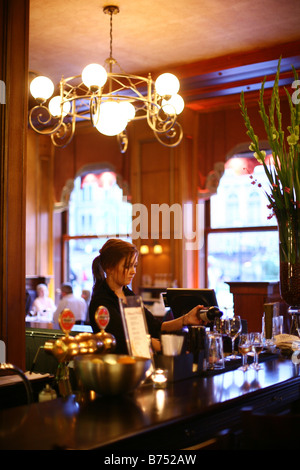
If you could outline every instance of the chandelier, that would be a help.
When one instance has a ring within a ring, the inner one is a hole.
[[[182,139],[183,134],[181,126],[177,121],[177,117],[184,107],[184,101],[178,93],[180,85],[176,76],[169,73],[163,73],[153,82],[150,72],[147,78],[125,73],[112,55],[112,21],[113,15],[119,13],[119,7],[113,5],[104,7],[103,12],[110,15],[110,55],[104,66],[97,64],[90,64],[84,68],[81,75],[67,78],[62,77],[59,84],[59,93],[48,101],[54,92],[54,84],[48,77],[40,76],[33,79],[30,85],[30,91],[38,104],[29,111],[29,123],[37,133],[50,135],[54,145],[58,147],[65,147],[71,141],[75,131],[77,121],[90,120],[92,124],[100,133],[110,136],[117,136],[122,154],[126,151],[128,144],[126,128],[129,122],[145,119],[159,142],[168,147],[176,147]]]

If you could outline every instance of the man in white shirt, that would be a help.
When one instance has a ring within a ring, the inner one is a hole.
[[[72,311],[75,317],[75,321],[84,323],[86,319],[87,309],[87,304],[83,298],[78,298],[74,296],[72,287],[70,283],[64,283],[61,287],[61,299],[58,304],[57,308],[53,315],[53,322],[58,324],[58,319],[60,314],[64,309],[68,309]]]

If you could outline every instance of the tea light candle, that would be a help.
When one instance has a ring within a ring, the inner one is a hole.
[[[167,371],[162,369],[155,369],[151,377],[152,379],[154,389],[155,388],[166,388],[167,386]]]

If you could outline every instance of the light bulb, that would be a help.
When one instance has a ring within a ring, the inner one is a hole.
[[[177,115],[181,113],[183,111],[184,107],[184,101],[183,99],[180,95],[176,94],[172,95],[170,99],[168,100],[163,99],[162,104],[163,109],[167,114],[172,115],[176,114]]]
[[[39,76],[35,78],[31,81],[30,87],[30,91],[33,97],[38,100],[45,101],[53,94],[54,90],[54,85],[52,81],[47,77],[43,76]]]
[[[116,135],[122,132],[125,128],[127,124],[127,120],[121,112],[119,107],[119,103],[112,101],[108,101],[101,103],[95,121],[95,126],[99,132],[105,135],[112,136]]]
[[[107,73],[104,67],[98,64],[90,64],[84,68],[82,72],[82,80],[85,85],[89,88],[93,87],[100,88],[106,83],[107,77]]]
[[[62,110],[61,107],[61,97],[59,96],[54,96],[49,102],[49,110],[53,117],[54,116],[61,116],[61,115],[65,116],[69,113],[70,109],[70,103],[71,102],[67,101],[63,104]]]
[[[134,119],[135,115],[135,107],[128,101],[122,101],[119,103],[119,107],[122,113],[124,113],[125,118],[126,116],[127,121]]]
[[[163,74],[162,74],[156,79],[155,86],[157,93],[162,96],[169,95],[173,95],[179,92],[180,85],[179,81],[175,75],[169,73],[165,73]]]

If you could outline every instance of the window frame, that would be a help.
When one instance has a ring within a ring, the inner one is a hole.
[[[128,233],[108,234],[110,233],[100,234],[89,234],[71,235],[69,234],[70,222],[70,217],[69,204],[68,206],[68,210],[62,212],[62,228],[61,251],[61,279],[68,282],[70,278],[70,253],[69,242],[73,240],[107,240],[110,238],[131,238],[132,234]],[[80,178],[89,173],[95,173],[97,174],[107,172],[113,172],[116,176],[116,183],[123,191],[123,180],[115,170],[114,168],[106,166],[102,168],[102,165],[93,167],[89,166],[89,165],[77,173],[74,179],[74,183],[76,178]],[[70,196],[71,198],[71,193],[75,188],[74,186],[70,192]]]
[[[209,283],[208,280],[208,238],[210,234],[223,233],[239,233],[244,232],[242,233],[257,232],[278,232],[278,227],[276,223],[276,225],[256,226],[242,227],[218,228],[211,228],[211,216],[210,218],[211,208],[210,199],[205,201],[205,222],[204,237],[204,241],[205,257],[204,255],[205,263],[205,271],[204,269],[205,277],[205,285],[207,288]]]

